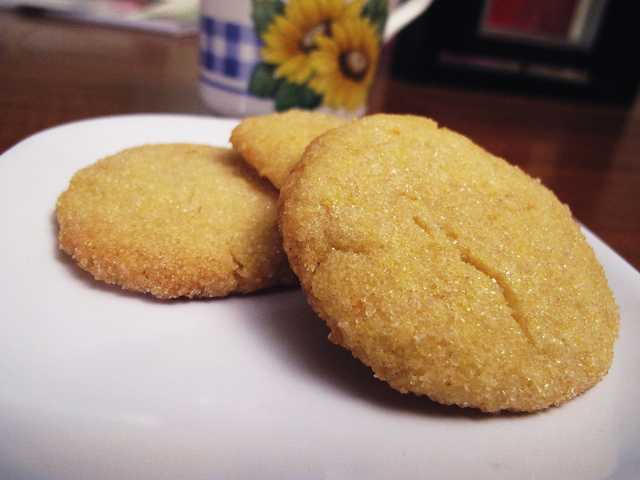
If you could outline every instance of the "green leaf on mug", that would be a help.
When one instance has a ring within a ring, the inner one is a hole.
[[[274,74],[276,66],[261,62],[255,66],[252,72],[248,87],[248,92],[262,98],[268,98],[273,97],[279,85],[282,81],[276,78]]]
[[[283,82],[277,90],[275,98],[275,109],[278,111],[284,111],[293,108],[313,109],[318,107],[322,101],[322,97],[305,85],[295,84],[296,83]]]
[[[382,35],[387,20],[388,0],[369,0],[364,6],[361,13],[363,17],[368,17],[373,24],[377,25],[378,33]]]
[[[273,21],[273,17],[284,12],[285,4],[280,0],[252,0],[252,17],[254,24],[256,33],[260,35],[266,31],[269,24]]]

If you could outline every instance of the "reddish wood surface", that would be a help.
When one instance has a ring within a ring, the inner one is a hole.
[[[375,84],[371,110],[375,112],[408,113],[430,116],[442,124],[468,136],[491,152],[501,156],[539,178],[570,206],[575,216],[636,268],[640,270],[640,106],[630,110],[407,84],[388,77],[384,64]],[[0,154],[21,140],[41,130],[67,122],[99,116],[146,112],[211,114],[199,100],[197,77],[197,37],[175,38],[43,18],[27,18],[5,11],[0,13]]]

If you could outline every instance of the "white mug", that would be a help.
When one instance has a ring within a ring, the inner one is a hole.
[[[356,117],[365,113],[371,84],[374,78],[382,44],[426,9],[433,0],[409,0],[399,5],[394,0],[371,0],[200,0],[200,95],[205,104],[215,113],[222,116],[243,117],[270,113],[296,108],[320,110],[347,117]]]

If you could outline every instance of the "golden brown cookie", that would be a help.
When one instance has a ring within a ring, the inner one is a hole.
[[[58,198],[56,211],[61,248],[97,279],[136,291],[147,292],[164,299],[179,297],[214,297],[236,292],[244,293],[283,283],[291,283],[294,278],[284,255],[276,223],[276,189],[262,178],[231,149],[189,144],[160,144],[127,149],[81,170],[74,175],[67,190]]]
[[[607,372],[613,360],[613,348],[619,326],[618,310],[602,270],[568,208],[536,180],[501,159],[494,157],[461,135],[442,128],[427,118],[376,114],[331,131],[313,141],[281,191],[278,206],[285,250],[312,307],[331,328],[330,340],[349,349],[380,378],[399,391],[426,395],[437,402],[492,411],[533,411],[560,404],[593,387]]]
[[[276,188],[281,188],[293,166],[297,163],[308,144],[316,137],[328,130],[344,124],[346,120],[336,116],[313,111],[299,110],[294,109],[281,113],[246,118],[232,131],[231,140],[234,149],[263,176],[269,179]]]

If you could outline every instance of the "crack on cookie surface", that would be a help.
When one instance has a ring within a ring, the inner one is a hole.
[[[474,268],[481,273],[487,276],[500,287],[505,301],[511,312],[511,316],[518,325],[529,343],[535,345],[536,343],[529,330],[529,320],[523,313],[519,305],[518,297],[511,284],[504,273],[496,270],[480,259],[471,254],[471,252],[460,249],[461,260]]]
[[[506,304],[510,311],[513,319],[517,324],[524,335],[528,342],[535,346],[536,343],[530,331],[529,324],[529,320],[520,307],[518,296],[511,283],[507,277],[509,272],[504,273],[493,267],[488,263],[476,255],[474,255],[469,247],[464,245],[459,236],[449,225],[441,224],[434,227],[430,226],[425,220],[418,216],[414,216],[414,221],[420,228],[428,233],[433,234],[436,229],[449,239],[451,245],[459,252],[460,260],[488,278],[499,287]]]

